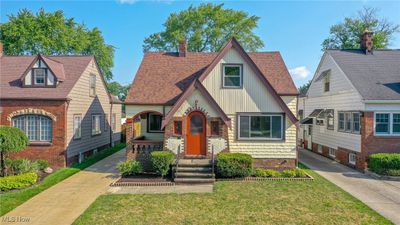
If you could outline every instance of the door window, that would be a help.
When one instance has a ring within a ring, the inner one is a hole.
[[[192,115],[190,121],[190,130],[191,134],[198,134],[203,132],[203,121],[201,116],[199,115]]]

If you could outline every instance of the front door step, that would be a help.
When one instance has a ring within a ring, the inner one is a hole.
[[[174,179],[175,183],[186,184],[196,184],[215,183],[215,176],[212,171],[212,161],[208,159],[180,159],[177,167],[174,167]]]
[[[180,184],[204,184],[213,183],[215,182],[215,178],[185,178],[181,177],[183,178],[176,178],[174,179],[175,183]]]

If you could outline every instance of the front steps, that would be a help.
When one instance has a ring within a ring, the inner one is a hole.
[[[215,176],[212,172],[212,164],[211,160],[207,159],[180,159],[177,167],[174,167],[174,179],[175,183],[180,184],[209,184],[215,182]]]

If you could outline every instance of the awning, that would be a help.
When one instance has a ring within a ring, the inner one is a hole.
[[[306,124],[304,125],[308,124],[311,124],[312,126],[313,122],[313,118],[308,117],[300,121],[300,124]]]
[[[323,109],[316,109],[307,117],[317,117],[320,113],[324,111]]]
[[[319,114],[317,117],[319,119],[324,119],[329,116],[333,117],[334,115],[334,110],[332,109],[328,109],[324,110],[320,113]]]

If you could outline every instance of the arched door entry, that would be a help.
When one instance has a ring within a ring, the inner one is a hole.
[[[196,111],[190,113],[187,117],[187,123],[186,121],[187,126],[186,139],[186,155],[206,155],[206,119],[203,113]]]

